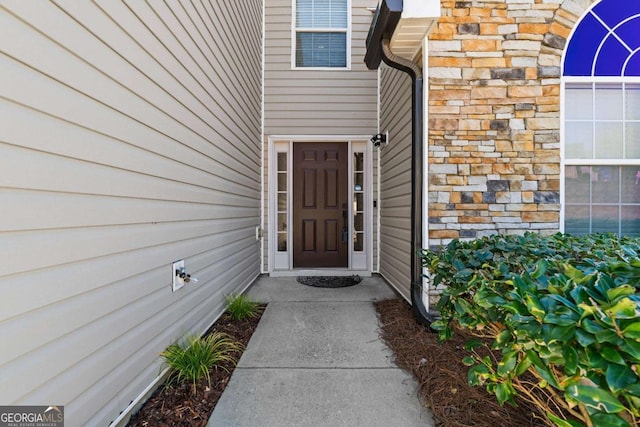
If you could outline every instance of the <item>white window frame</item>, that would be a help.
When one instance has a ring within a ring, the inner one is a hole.
[[[605,40],[602,39],[591,64],[591,76],[565,76],[563,67],[560,79],[560,170],[560,199],[561,203],[559,228],[561,232],[566,232],[566,166],[587,166],[591,167],[608,166],[621,168],[627,166],[640,166],[640,159],[625,159],[621,158],[607,159],[595,159],[595,150],[590,158],[574,158],[568,159],[566,153],[566,115],[565,106],[567,102],[566,89],[567,84],[589,84],[593,85],[614,83],[635,84],[640,84],[640,77],[632,76],[601,76],[595,75],[595,65]],[[609,34],[617,38],[620,42],[625,44],[616,34],[614,30],[623,22],[629,19],[628,17],[612,27],[604,22],[593,10],[599,4],[597,1],[588,7],[576,22],[572,31],[567,40],[567,44],[562,56],[561,63],[564,67],[569,46],[577,30],[587,15],[592,14],[603,26],[609,30]],[[627,135],[624,128],[627,119],[623,116],[623,135]],[[598,142],[594,133],[593,138],[594,150]],[[597,121],[594,110],[593,125]],[[621,156],[625,155],[625,145]],[[620,222],[617,228],[620,232]],[[593,218],[590,213],[590,220]],[[623,206],[620,201],[619,206]],[[595,98],[593,101],[595,106]]]
[[[269,142],[270,174],[269,197],[268,209],[269,227],[268,231],[269,241],[269,270],[290,270],[292,267],[292,215],[293,179],[292,175],[293,165],[292,157],[293,153],[293,141],[272,141],[270,138]],[[287,177],[286,187],[287,199],[286,213],[287,217],[287,226],[286,230],[287,238],[287,251],[278,251],[278,227],[277,223],[278,219],[278,161],[277,157],[279,153],[285,153],[287,157],[287,167],[286,171]]]
[[[358,141],[350,140],[348,149],[349,153],[348,167],[349,175],[348,185],[349,191],[349,223],[348,227],[349,231],[349,268],[353,270],[372,270],[373,217],[372,213],[373,209],[372,156],[372,145],[368,140],[362,141]],[[362,190],[363,198],[363,250],[356,252],[354,246],[354,242],[353,235],[355,234],[354,217],[355,198],[354,191],[354,154],[357,152],[363,154],[363,186]]]
[[[347,30],[338,28],[308,28],[302,27],[298,28],[296,25],[296,4],[297,0],[292,0],[291,31],[291,70],[328,71],[343,71],[351,69],[351,55],[352,33],[352,0],[347,0]],[[297,32],[308,32],[327,33],[346,32],[346,67],[300,67],[296,65]]]
[[[620,167],[629,166],[636,166],[640,167],[640,159],[612,159],[576,158],[568,159],[565,150],[566,138],[565,134],[566,130],[566,110],[565,106],[566,100],[566,86],[573,83],[588,84],[602,84],[613,83],[640,84],[640,77],[596,76],[561,76],[561,108],[560,121],[561,125],[560,134],[560,151],[561,157],[560,180],[561,207],[560,214],[560,232],[565,232],[566,209],[566,166],[587,166],[591,167],[604,166]],[[595,140],[593,144],[598,144]]]

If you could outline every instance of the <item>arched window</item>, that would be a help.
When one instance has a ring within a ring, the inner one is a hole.
[[[575,235],[599,232],[613,232],[621,235],[640,236],[640,0],[601,0],[594,5],[579,22],[569,40],[564,58],[562,83],[564,96],[563,159],[564,166],[563,205],[564,231]]]

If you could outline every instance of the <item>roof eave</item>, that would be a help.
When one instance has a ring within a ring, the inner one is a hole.
[[[423,41],[430,31],[440,14],[440,0],[383,0],[377,9],[367,37],[365,63],[369,69],[377,69],[382,59],[382,40],[386,38],[391,40],[390,46],[394,53],[412,61],[420,50]]]
[[[391,38],[400,19],[403,8],[403,0],[383,0],[376,10],[369,31],[366,42],[366,46],[365,63],[369,69],[373,70],[378,68],[382,60],[382,40],[385,38]]]

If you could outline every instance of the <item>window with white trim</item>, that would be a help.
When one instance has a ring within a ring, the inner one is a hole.
[[[349,0],[294,0],[294,21],[293,54],[294,68],[348,68],[349,42],[349,23],[350,17]]]
[[[611,232],[621,235],[640,236],[640,3],[602,0],[589,10],[578,24],[568,44],[563,66],[564,119],[564,232],[574,234],[583,234],[599,232]]]

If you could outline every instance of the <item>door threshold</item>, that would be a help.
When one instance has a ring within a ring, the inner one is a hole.
[[[327,269],[304,269],[282,270],[276,270],[269,273],[270,277],[285,277],[308,276],[349,276],[358,275],[362,277],[369,277],[372,275],[370,271],[364,270],[359,270],[337,269],[325,268]]]

